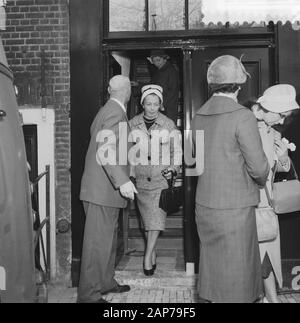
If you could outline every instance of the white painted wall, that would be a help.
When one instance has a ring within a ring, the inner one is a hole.
[[[55,112],[53,108],[42,109],[38,108],[33,108],[29,106],[19,107],[22,116],[24,125],[37,125],[38,147],[38,174],[44,173],[48,164],[50,167],[50,226],[51,230],[50,247],[50,251],[51,257],[50,261],[51,267],[51,278],[55,278],[56,274],[56,226],[55,193]],[[46,179],[44,176],[39,183],[39,208],[41,220],[42,222],[46,217]],[[46,243],[45,229],[44,232],[44,242]]]

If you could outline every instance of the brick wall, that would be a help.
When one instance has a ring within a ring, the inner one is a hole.
[[[69,42],[69,15],[68,0],[8,0],[6,9],[7,15],[7,30],[1,33],[10,68],[14,71],[15,82],[19,91],[18,101],[19,105],[29,104],[41,108],[41,94],[44,88],[44,101],[48,106],[54,106],[56,113],[56,145],[55,149],[56,159],[56,209],[57,219],[66,218],[71,222],[71,197],[70,174],[70,128],[69,109],[70,95]],[[69,233],[64,235],[57,234],[58,275],[68,275],[70,269],[71,239]],[[44,61],[45,77],[45,82],[41,82],[42,61]],[[41,83],[45,84],[45,88],[41,86]]]

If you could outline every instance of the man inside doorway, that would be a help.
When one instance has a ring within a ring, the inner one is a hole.
[[[110,80],[109,89],[110,99],[99,111],[91,127],[91,139],[86,158],[84,174],[82,180],[80,198],[83,202],[86,215],[86,219],[83,248],[80,280],[78,292],[78,303],[106,303],[102,296],[108,293],[122,293],[130,291],[130,287],[126,285],[119,285],[114,278],[115,261],[117,248],[117,233],[119,212],[120,208],[125,208],[127,203],[125,199],[134,199],[134,194],[138,192],[129,177],[130,170],[128,164],[121,165],[118,158],[120,135],[119,127],[120,123],[128,124],[126,113],[126,107],[131,95],[131,86],[130,81],[126,76],[117,75]],[[115,163],[109,161],[103,157],[108,150],[115,155]],[[103,143],[99,137],[106,133]]]
[[[152,77],[151,82],[153,84],[159,85],[163,88],[164,104],[164,111],[165,115],[174,121],[175,125],[177,125],[178,112],[179,96],[179,77],[178,72],[169,60],[170,58],[164,50],[151,50],[150,62],[156,67],[156,70]]]

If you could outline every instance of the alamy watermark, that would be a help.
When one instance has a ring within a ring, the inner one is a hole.
[[[6,290],[6,272],[4,267],[0,266],[0,292],[1,290],[4,291]]]
[[[300,291],[300,266],[296,266],[298,267],[294,267],[292,271],[292,276],[295,276],[292,281],[292,289],[295,291]]]
[[[127,122],[119,123],[118,132],[118,137],[113,130],[101,130],[97,135],[96,140],[98,144],[97,155],[97,159],[98,163],[104,166],[125,166],[129,164],[132,166],[170,166],[168,165],[180,166],[184,163],[186,166],[186,176],[199,176],[203,174],[204,168],[204,131],[195,131],[194,136],[191,130],[185,130],[183,140],[180,130],[175,130],[171,131],[165,130],[152,130],[149,135],[139,129],[128,132],[129,128]]]

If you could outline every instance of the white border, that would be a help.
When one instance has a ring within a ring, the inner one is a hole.
[[[36,108],[30,108],[30,106],[24,106],[19,108],[23,118],[24,125],[37,125],[38,147],[38,174],[44,173],[48,164],[50,167],[50,268],[51,278],[54,279],[56,275],[56,223],[55,178],[55,112],[53,108],[44,109]],[[46,179],[44,176],[39,183],[39,209],[41,220],[42,222],[46,217]],[[43,230],[43,231],[45,235],[45,230]],[[46,244],[46,239],[44,239],[44,240]]]

